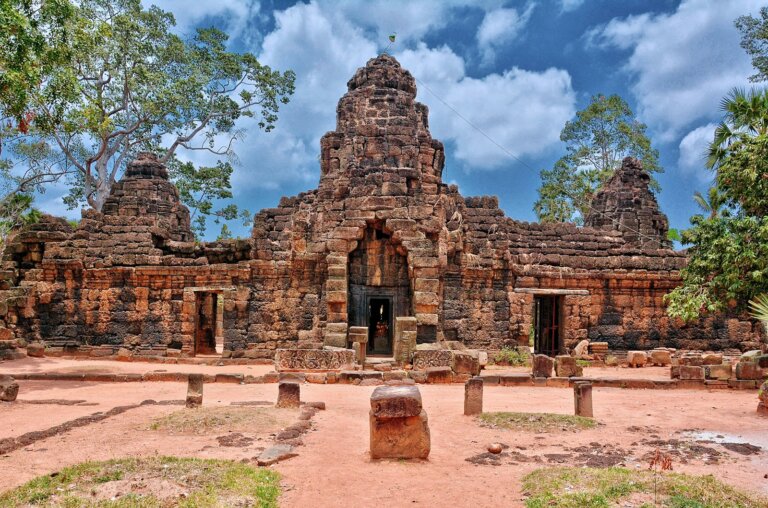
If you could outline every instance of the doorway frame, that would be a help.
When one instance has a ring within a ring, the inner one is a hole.
[[[368,329],[369,337],[368,347],[369,347],[368,355],[377,355],[373,351],[373,337],[370,320],[370,308],[373,300],[384,300],[388,302],[389,308],[387,323],[388,329],[388,349],[389,353],[379,353],[378,355],[390,356],[394,354],[394,331],[395,295],[389,294],[374,293],[370,294],[366,294],[365,304],[366,312],[366,325]]]
[[[226,321],[224,317],[224,311],[226,302],[233,298],[238,288],[231,286],[198,286],[184,288],[183,292],[182,323],[182,328],[185,338],[185,342],[182,347],[182,353],[193,357],[197,356],[196,334],[197,326],[197,293],[213,293],[217,295],[216,336],[216,356],[221,356],[224,350],[225,342],[225,337],[224,333]]]
[[[549,356],[555,356],[562,353],[564,349],[563,336],[564,338],[564,315],[563,311],[564,303],[564,295],[552,294],[540,294],[533,297],[533,317],[534,339],[534,354],[545,354]],[[541,303],[544,299],[553,302],[552,325],[548,327],[543,326],[540,322]],[[541,333],[544,328],[552,328],[556,328],[556,347],[545,349],[541,347],[542,341]]]

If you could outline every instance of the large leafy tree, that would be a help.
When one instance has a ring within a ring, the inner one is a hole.
[[[658,163],[658,151],[652,148],[650,139],[646,136],[646,126],[637,120],[628,104],[618,95],[605,96],[596,94],[587,107],[577,113],[575,119],[567,122],[559,137],[566,144],[566,154],[556,162],[552,169],[546,169],[541,172],[542,183],[539,189],[539,198],[534,205],[534,211],[542,222],[570,222],[581,223],[589,210],[592,199],[599,186],[606,182],[620,165],[623,158],[630,156],[642,159],[645,170],[652,174],[664,171]],[[658,191],[658,183],[652,178],[652,188]]]
[[[28,92],[26,113],[32,118],[28,131],[8,139],[6,144],[16,165],[16,192],[23,192],[65,176],[71,184],[71,192],[65,201],[72,206],[85,202],[99,211],[126,166],[140,150],[159,152],[163,161],[171,166],[179,149],[208,151],[225,157],[234,157],[234,142],[244,134],[235,126],[241,117],[258,116],[258,126],[267,131],[274,127],[279,107],[293,91],[294,74],[290,71],[281,73],[259,63],[253,54],[228,52],[226,48],[227,35],[217,29],[199,29],[188,41],[173,33],[174,16],[156,7],[143,8],[139,0],[79,0],[70,23],[69,63],[48,68]],[[211,176],[210,185],[222,184],[229,192],[229,177],[221,178],[206,171],[202,176]]]
[[[695,216],[691,218],[692,227],[683,232],[683,242],[693,246],[689,249],[689,263],[681,272],[683,284],[668,295],[668,314],[690,320],[704,313],[730,308],[745,309],[748,301],[768,290],[768,91],[735,91],[723,100],[724,121],[717,129],[710,147],[709,167],[716,171],[716,182],[726,206],[725,213]]]
[[[759,14],[760,18],[748,15],[742,16],[736,19],[735,24],[737,28],[742,34],[741,46],[749,55],[752,59],[753,66],[758,72],[754,75],[750,77],[751,81],[755,82],[768,80],[768,7],[762,7]]]

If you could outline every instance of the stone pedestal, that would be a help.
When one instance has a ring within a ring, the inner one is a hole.
[[[548,356],[538,354],[533,356],[532,368],[533,372],[533,376],[537,378],[547,378],[552,377],[553,370],[554,366],[554,359]]]
[[[300,408],[300,386],[298,382],[294,381],[280,381],[278,388],[278,398],[276,407],[281,408]]]
[[[574,384],[574,399],[575,415],[579,416],[593,418],[592,397],[592,384],[587,381],[579,381]]]
[[[417,386],[382,386],[375,389],[371,396],[370,425],[370,451],[372,459],[389,458],[400,458],[404,459],[417,458],[424,459],[428,457],[431,446],[427,415],[422,407],[421,396]]]
[[[366,358],[366,352],[368,340],[368,327],[363,327],[354,326],[349,328],[349,339],[356,353],[357,364],[364,365]]]
[[[468,380],[465,384],[464,411],[464,415],[477,415],[482,413],[483,403],[483,379],[479,375]]]
[[[0,376],[0,401],[7,402],[12,402],[16,400],[18,393],[19,389],[19,385],[12,377],[8,376]]]
[[[186,407],[193,408],[201,406],[203,401],[203,374],[188,374],[188,387],[186,399]]]

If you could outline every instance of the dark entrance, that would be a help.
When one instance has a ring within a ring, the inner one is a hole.
[[[534,352],[537,354],[544,354],[550,356],[555,356],[561,352],[561,296],[534,296]]]
[[[196,292],[196,299],[195,340],[195,355],[214,355],[217,353],[216,348],[216,334],[218,294],[211,292]]]
[[[369,333],[368,352],[373,354],[392,355],[392,323],[391,302],[391,298],[374,297],[369,298],[368,313],[368,327]]]

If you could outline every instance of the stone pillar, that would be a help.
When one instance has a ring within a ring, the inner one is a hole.
[[[482,413],[483,403],[483,380],[480,376],[476,376],[469,379],[465,384],[464,411],[464,415],[476,415]]]
[[[381,386],[375,389],[370,399],[371,407],[369,416],[370,420],[370,453],[372,459],[387,458],[401,458],[405,459],[414,458],[426,459],[430,452],[431,445],[427,414],[423,409],[420,392],[416,386],[402,385],[404,386]]]
[[[366,353],[368,338],[368,327],[354,326],[349,328],[349,339],[353,344],[356,353],[357,361],[360,365],[364,365],[366,357]]]
[[[537,354],[533,356],[532,368],[534,377],[539,378],[548,378],[552,376],[554,365],[554,359],[546,355]]]
[[[577,381],[574,385],[574,397],[575,415],[579,416],[593,418],[592,399],[592,384],[588,381]]]
[[[201,374],[192,373],[188,375],[188,387],[186,401],[186,407],[191,408],[195,408],[201,406],[203,401],[203,375]]]
[[[278,388],[278,398],[276,407],[281,408],[300,408],[300,386],[298,382],[294,381],[280,381]]]
[[[393,353],[394,359],[398,364],[402,365],[410,363],[412,354],[416,347],[417,321],[415,317],[396,317],[394,334]]]

